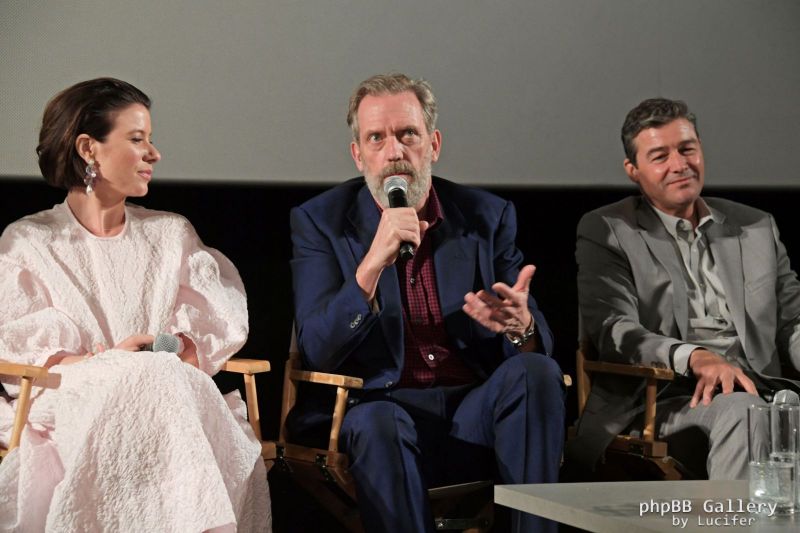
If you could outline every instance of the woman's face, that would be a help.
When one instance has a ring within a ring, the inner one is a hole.
[[[140,197],[147,194],[149,182],[152,178],[153,165],[160,160],[161,155],[152,142],[152,130],[149,110],[141,104],[134,104],[117,112],[112,129],[104,142],[95,142],[92,153],[96,163],[95,167],[98,179],[94,188],[103,194],[116,193],[126,197]]]

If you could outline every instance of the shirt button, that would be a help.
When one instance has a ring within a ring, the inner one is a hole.
[[[410,277],[409,281],[410,285],[414,285],[416,281],[414,277]]]
[[[387,381],[384,386],[385,388],[389,388],[393,386],[393,381]]]
[[[430,352],[427,356],[428,359],[432,361],[435,359],[435,355],[431,353]]]

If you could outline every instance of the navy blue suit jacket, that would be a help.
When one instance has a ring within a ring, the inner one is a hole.
[[[380,219],[380,212],[363,179],[359,176],[315,197],[291,211],[291,232],[293,244],[292,272],[298,343],[307,369],[362,377],[365,390],[391,387],[399,381],[404,360],[404,334],[401,295],[395,266],[388,267],[380,277],[377,293],[379,312],[373,313],[356,282],[355,274],[373,239]],[[503,359],[518,353],[503,335],[494,334],[471,319],[461,309],[468,291],[490,290],[493,283],[500,281],[514,285],[524,258],[515,245],[516,215],[513,204],[487,192],[434,177],[433,182],[443,210],[444,220],[431,234],[438,293],[448,335],[462,360],[484,380]],[[529,303],[541,342],[541,350],[549,356],[552,352],[554,338],[532,296]]]

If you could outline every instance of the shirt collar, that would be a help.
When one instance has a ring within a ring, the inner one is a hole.
[[[668,232],[673,238],[677,238],[678,227],[687,232],[691,230],[691,221],[665,213],[657,208],[647,199],[647,202],[660,219]],[[722,221],[718,214],[710,209],[704,200],[700,196],[696,201],[696,207],[699,219],[697,229],[703,228],[712,222],[719,223]]]
[[[434,229],[442,222],[444,217],[441,204],[435,189],[431,184],[429,195],[425,205],[422,210],[421,215],[421,219],[426,221],[430,224],[429,229]]]

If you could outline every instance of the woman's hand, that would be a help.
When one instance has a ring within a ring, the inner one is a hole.
[[[68,365],[84,361],[90,358],[96,354],[105,351],[105,347],[101,344],[97,344],[94,352],[88,352],[82,355],[69,354],[62,352],[54,355],[48,358],[44,365],[47,369],[57,365]]]
[[[195,343],[188,337],[182,333],[178,334],[184,346],[183,351],[178,356],[182,361],[199,369],[199,361],[197,355],[197,351]]]
[[[91,357],[92,354],[80,355],[69,355],[59,354],[50,357],[45,363],[44,366],[48,368],[58,365],[68,365],[84,361]]]
[[[141,351],[143,346],[148,344],[152,344],[155,339],[153,335],[143,334],[135,334],[137,335],[132,335],[116,344],[113,348],[127,351],[136,352]]]

